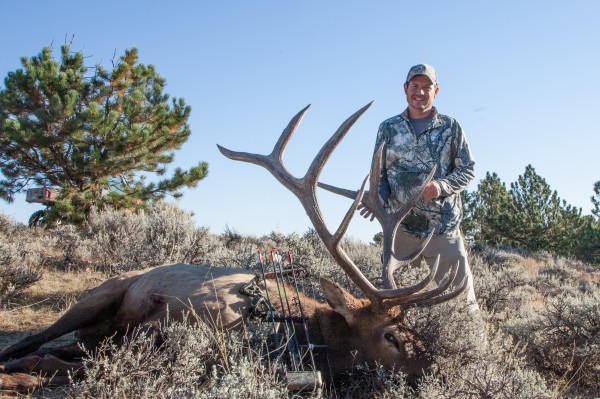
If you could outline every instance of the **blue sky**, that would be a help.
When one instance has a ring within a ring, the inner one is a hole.
[[[441,90],[435,104],[441,112],[454,116],[463,127],[476,162],[476,177],[472,190],[488,171],[497,173],[507,185],[517,179],[529,163],[565,201],[590,213],[594,182],[599,180],[600,129],[593,121],[598,108],[599,79],[600,1],[563,2],[531,1],[480,2],[472,1],[301,1],[108,1],[98,2],[63,1],[57,2],[12,1],[2,3],[0,76],[19,68],[21,56],[34,56],[51,43],[57,51],[63,43],[72,41],[72,50],[82,50],[91,64],[100,63],[106,67],[127,48],[138,47],[141,63],[152,64],[167,81],[166,91],[173,97],[183,97],[192,108],[190,140],[177,153],[173,166],[189,167],[201,160],[209,163],[209,176],[177,202],[182,208],[194,212],[196,222],[219,234],[227,226],[242,234],[305,233],[310,223],[297,199],[264,170],[256,166],[227,160],[217,151],[217,143],[234,150],[267,154],[292,116],[308,104],[312,104],[283,158],[291,172],[301,177],[318,150],[343,121],[362,106],[374,100],[373,106],[355,125],[327,165],[320,180],[346,188],[356,189],[368,172],[378,123],[406,108],[402,84],[410,65],[425,62],[437,67]],[[338,225],[350,201],[319,191],[324,215],[331,229]],[[22,196],[10,205],[0,201],[0,211],[24,221],[41,206],[27,204]],[[348,234],[368,242],[381,228],[356,216]]]

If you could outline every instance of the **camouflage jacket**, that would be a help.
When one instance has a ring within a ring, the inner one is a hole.
[[[450,233],[459,228],[462,217],[462,204],[459,192],[465,189],[474,177],[474,161],[471,155],[463,132],[457,121],[451,117],[439,114],[435,108],[431,123],[420,135],[416,135],[408,119],[408,111],[384,121],[379,128],[375,148],[377,149],[382,141],[386,143],[383,158],[382,178],[379,191],[386,204],[386,208],[389,213],[398,210],[422,183],[435,164],[438,168],[433,178],[441,187],[441,197],[431,201],[421,197],[401,225],[401,230],[419,236],[425,236],[434,229],[436,234]]]

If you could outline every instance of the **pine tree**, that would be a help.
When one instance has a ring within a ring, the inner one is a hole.
[[[577,245],[575,249],[575,258],[597,265],[600,268],[600,222],[591,215],[587,215],[583,217],[584,221],[584,225],[577,235],[576,240]]]
[[[591,197],[591,200],[594,207],[592,210],[592,214],[596,216],[597,219],[600,223],[600,181],[596,181],[598,182],[595,182],[593,190],[594,190],[594,196]]]
[[[592,210],[592,215],[587,215],[584,217],[585,221],[584,227],[578,237],[578,241],[580,244],[577,249],[578,251],[577,256],[578,258],[589,262],[595,264],[600,267],[600,181],[597,181],[593,187],[595,195],[590,198],[594,207]]]
[[[511,188],[510,192],[514,207],[513,211],[509,215],[510,224],[513,228],[513,239],[519,246],[534,250],[547,249],[549,244],[548,232],[550,225],[556,216],[556,193],[552,193],[551,189],[544,179],[537,175],[533,167],[528,164],[524,174],[519,176],[517,181],[511,184]]]
[[[475,193],[468,193],[465,207],[466,217],[464,225],[476,243],[491,245],[507,245],[535,251],[544,250],[558,255],[573,256],[583,259],[593,258],[593,246],[588,245],[587,241],[595,236],[596,231],[587,219],[583,217],[581,209],[569,205],[554,192],[545,180],[535,172],[534,166],[528,165],[523,175],[519,176],[517,182],[511,183],[509,191],[495,173],[487,173]],[[584,248],[588,248],[586,256]]]
[[[208,164],[201,162],[188,170],[176,169],[171,177],[165,177],[166,167],[174,158],[173,151],[179,149],[191,133],[188,123],[191,108],[180,98],[173,98],[169,103],[169,95],[162,92],[166,83],[152,65],[139,64],[137,49],[126,50],[110,71],[98,65],[88,69],[84,64],[85,58],[82,52],[72,52],[67,45],[61,47],[60,61],[53,59],[51,47],[44,48],[39,55],[21,60],[22,68],[9,73],[4,81],[5,87],[0,93],[0,170],[4,178],[0,181],[0,198],[12,203],[16,194],[34,185],[52,185],[60,188],[60,195],[50,215],[77,223],[83,220],[92,206],[136,209],[145,206],[147,202],[171,195],[178,196],[182,187],[193,187],[208,174]],[[151,174],[161,176],[157,182],[146,183],[145,176]]]
[[[561,200],[556,191],[552,191],[545,179],[538,175],[532,165],[528,165],[523,175],[519,176],[517,182],[512,183],[510,193],[513,211],[508,217],[512,238],[517,245],[532,250],[546,250],[556,254],[569,256],[574,254],[574,249],[576,245],[576,234],[584,225],[580,209],[568,205],[565,201]]]
[[[473,193],[464,193],[463,197],[465,200],[465,218],[462,225],[466,235],[471,237],[476,242],[489,245],[512,244],[513,242],[510,237],[510,230],[508,220],[508,216],[512,211],[509,194],[504,183],[499,178],[497,174],[487,172],[485,177],[480,183],[477,190]]]

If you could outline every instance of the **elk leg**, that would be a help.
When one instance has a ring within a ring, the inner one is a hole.
[[[0,362],[13,358],[21,357],[34,351],[47,342],[78,329],[93,325],[103,321],[113,315],[121,303],[125,293],[131,283],[131,279],[127,280],[123,280],[115,278],[107,281],[89,292],[81,301],[77,303],[58,320],[49,327],[41,332],[27,337],[3,350],[0,354]]]
[[[7,394],[27,394],[42,386],[55,385],[65,385],[69,383],[69,377],[63,376],[57,376],[52,378],[42,377],[22,373],[8,374],[0,374],[0,392]]]
[[[47,375],[66,376],[71,372],[76,376],[79,377],[83,376],[83,360],[70,361],[66,361],[48,354],[43,357],[33,355],[10,361],[4,364],[0,370],[6,373],[35,373],[43,376]]]
[[[69,374],[77,378],[83,377],[84,371],[82,360],[72,362],[68,362],[51,355],[46,355],[42,357],[36,355],[26,356],[26,357],[10,361],[3,365],[0,365],[0,392],[9,393],[29,393],[38,388],[44,386],[53,385],[55,386],[68,384],[70,379]]]
[[[66,361],[72,361],[75,359],[79,359],[86,356],[86,352],[82,348],[82,344],[79,342],[74,342],[74,343],[59,347],[43,347],[36,351],[31,354],[36,356],[43,357],[49,355],[53,356]],[[88,347],[88,344],[83,346]],[[89,346],[92,348],[96,346]]]

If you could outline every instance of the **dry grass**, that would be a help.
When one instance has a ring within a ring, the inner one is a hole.
[[[42,279],[24,290],[15,298],[8,308],[0,310],[0,347],[4,347],[34,332],[41,330],[55,321],[84,293],[104,280],[104,276],[99,273],[77,273],[46,270],[43,275]]]
[[[530,257],[525,257],[520,264],[521,267],[531,275],[536,275],[540,273],[543,269],[547,267],[547,262],[536,258]]]

